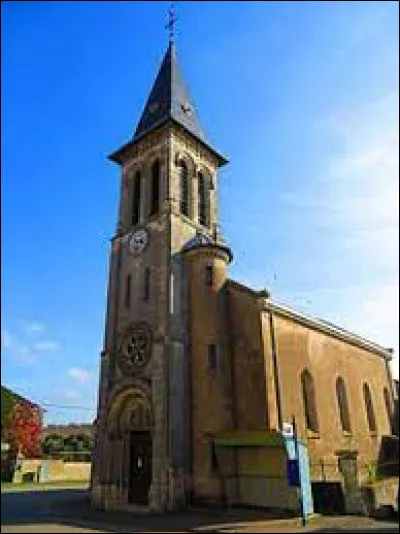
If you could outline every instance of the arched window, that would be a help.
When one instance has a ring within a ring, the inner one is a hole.
[[[140,216],[140,207],[141,185],[141,176],[139,171],[134,174],[132,193],[132,225],[138,224]]]
[[[188,171],[186,163],[182,160],[179,164],[179,187],[180,199],[179,197],[180,212],[184,215],[189,216],[188,204],[189,206],[188,195],[189,191],[188,176]]]
[[[391,430],[392,433],[393,431],[393,414],[390,396],[388,389],[385,387],[383,391],[385,405],[388,418],[389,422],[389,426]]]
[[[150,215],[156,214],[159,210],[160,196],[160,163],[158,159],[152,164],[151,175],[151,196],[150,211]]]
[[[212,287],[214,282],[214,270],[212,265],[207,265],[205,268],[205,285],[208,287]]]
[[[207,207],[207,193],[206,180],[204,175],[200,172],[198,175],[198,223],[204,226],[208,226]]]
[[[314,380],[310,372],[306,368],[301,375],[301,383],[303,400],[307,430],[308,429],[318,433],[319,428],[315,396]]]
[[[336,392],[339,411],[340,419],[342,430],[350,432],[351,430],[350,417],[347,397],[346,388],[344,381],[342,377],[338,377],[336,384]]]
[[[368,424],[370,432],[375,432],[376,430],[376,420],[374,411],[372,401],[371,393],[368,384],[364,383],[363,390],[364,400],[367,417]]]

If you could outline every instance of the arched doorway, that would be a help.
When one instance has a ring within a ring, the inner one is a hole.
[[[115,396],[108,415],[108,432],[123,444],[121,448],[125,453],[121,457],[115,458],[113,464],[117,467],[125,486],[128,503],[147,505],[149,501],[149,492],[152,480],[152,412],[149,397],[141,388],[135,386],[126,388]],[[111,455],[117,455],[119,451],[110,449]]]

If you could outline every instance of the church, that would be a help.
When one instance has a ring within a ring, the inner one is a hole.
[[[228,277],[234,254],[219,231],[218,217],[219,169],[229,162],[207,139],[200,125],[197,111],[178,65],[175,44],[171,38],[133,137],[109,156],[121,170],[118,219],[111,247],[104,343],[101,355],[98,406],[90,497],[94,506],[103,509],[138,509],[161,511],[181,509],[194,502],[223,503],[292,509],[298,506],[293,488],[288,485],[282,436],[295,420],[298,436],[307,450],[312,484],[342,484],[341,460],[350,458],[362,477],[376,464],[383,437],[391,435],[395,396],[390,369],[392,351],[326,321],[308,316],[275,302],[267,290],[250,288]]]

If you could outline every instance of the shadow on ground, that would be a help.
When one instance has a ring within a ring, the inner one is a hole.
[[[134,532],[182,532],[199,531],[230,532],[247,522],[247,532],[263,532],[261,522],[281,518],[270,512],[260,510],[232,509],[194,508],[185,512],[151,515],[136,515],[126,512],[112,512],[96,511],[90,508],[88,492],[84,490],[56,490],[2,493],[1,522],[3,527],[24,528],[22,526],[57,525],[61,528],[66,526],[75,529],[90,529],[113,533]],[[339,532],[349,528],[321,528],[317,524],[321,519],[311,526],[314,532]],[[299,519],[290,521],[286,528],[291,531],[302,530]],[[395,522],[386,528],[379,530],[385,532],[396,532],[399,524]],[[275,531],[285,532],[285,525],[279,522]],[[360,533],[366,529],[359,528]]]
[[[235,524],[250,521],[260,521],[277,518],[277,515],[262,511],[248,510],[201,508],[192,509],[185,512],[149,515],[145,514],[133,514],[128,512],[112,511],[107,512],[94,510],[90,507],[88,492],[84,490],[64,490],[33,491],[25,492],[10,492],[2,494],[1,521],[2,525],[25,525],[53,523],[78,527],[98,529],[106,529],[110,532],[125,532],[128,525],[130,531],[137,532],[145,530],[152,531],[163,531],[172,530],[176,531],[207,530],[213,526],[222,525],[226,528],[233,528]]]

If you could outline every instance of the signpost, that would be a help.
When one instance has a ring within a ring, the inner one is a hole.
[[[287,464],[287,471],[289,486],[294,487],[300,487],[299,465],[297,459],[288,459]]]
[[[282,435],[286,437],[293,437],[293,423],[289,422],[283,422],[282,427]]]
[[[302,488],[300,468],[300,463],[299,448],[297,436],[297,430],[296,425],[295,418],[293,415],[292,422],[293,436],[294,440],[295,452],[295,461],[298,480],[298,484],[295,485],[299,487],[299,494],[301,514],[302,522],[302,526],[306,526],[306,516],[304,506]]]
[[[287,422],[282,424],[282,434],[286,443],[286,449],[288,454],[287,461],[287,480],[289,486],[297,489],[301,513],[302,525],[305,526],[307,517],[313,513],[313,504],[311,483],[307,448],[305,444],[298,439],[296,423],[294,416],[291,423]]]

